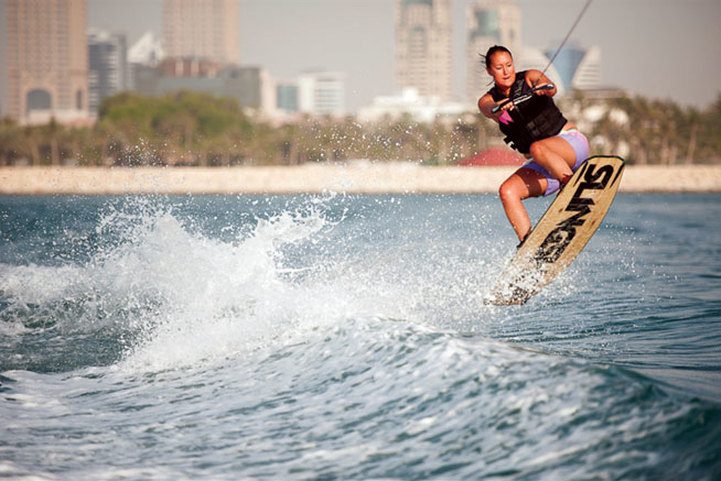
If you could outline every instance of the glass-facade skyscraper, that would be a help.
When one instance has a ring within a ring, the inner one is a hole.
[[[88,37],[89,87],[89,108],[91,112],[97,112],[102,100],[118,93],[129,89],[129,72],[127,58],[127,42],[124,34],[111,34],[100,31],[90,31]]]

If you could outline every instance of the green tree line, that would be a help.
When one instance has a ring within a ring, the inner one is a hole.
[[[592,124],[588,132],[590,139],[602,139],[601,145],[596,147],[606,153],[614,153],[626,149],[629,162],[637,164],[660,164],[664,165],[702,163],[721,163],[721,93],[715,102],[703,111],[693,108],[683,108],[671,101],[651,100],[641,97],[629,98],[625,97],[604,101],[605,112],[601,118]],[[613,113],[623,112],[627,118],[625,122],[613,121]],[[583,99],[576,100],[582,105],[589,102]]]
[[[341,161],[353,159],[369,159],[381,161],[402,160],[432,165],[456,163],[502,141],[497,126],[475,112],[452,118],[440,118],[430,124],[414,122],[409,116],[361,124],[352,117],[338,118],[303,117],[291,123],[275,124],[244,112],[235,100],[191,92],[180,92],[162,97],[150,98],[131,93],[120,94],[104,101],[93,127],[68,127],[53,121],[43,126],[22,126],[8,119],[0,121],[0,165],[92,165],[115,166],[160,165],[222,166],[245,165],[294,165],[309,162]],[[615,153],[625,149],[629,163],[651,164],[721,163],[721,94],[708,109],[683,108],[671,101],[649,100],[641,97],[606,100],[601,103],[603,114],[584,129],[594,147],[594,153]],[[579,112],[595,103],[579,96],[563,101],[565,110],[571,105]]]

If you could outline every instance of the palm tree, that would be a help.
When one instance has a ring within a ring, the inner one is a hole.
[[[697,145],[697,139],[700,121],[701,121],[701,116],[699,111],[693,107],[689,107],[685,113],[686,120],[683,127],[688,126],[688,140],[685,158],[685,164],[693,164]]]
[[[9,119],[0,120],[0,165],[12,165],[18,159],[23,148],[22,135],[22,131],[16,123]]]

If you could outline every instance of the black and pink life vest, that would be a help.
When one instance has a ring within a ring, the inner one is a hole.
[[[562,129],[567,121],[550,96],[534,95],[531,99],[516,106],[512,109],[507,111],[510,117],[499,123],[500,131],[507,136],[503,140],[516,150],[524,154],[528,154],[532,143],[539,140],[557,135]],[[525,78],[527,71],[516,72],[516,79],[510,90],[510,99],[527,94],[531,91],[531,87],[527,85]],[[489,92],[495,102],[508,98],[499,92],[495,85]]]

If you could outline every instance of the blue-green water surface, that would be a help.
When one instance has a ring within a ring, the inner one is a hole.
[[[719,480],[721,471],[721,195],[642,195],[620,194],[598,233],[569,270],[525,306],[499,308],[482,302],[516,244],[496,196],[400,196],[0,197],[0,478],[83,480],[158,479],[258,479]],[[528,201],[534,219],[544,211],[545,200]]]

